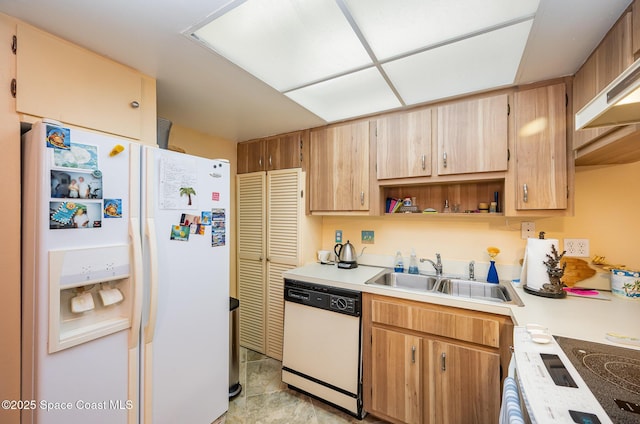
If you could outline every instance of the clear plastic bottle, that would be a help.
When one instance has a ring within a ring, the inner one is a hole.
[[[403,259],[402,255],[400,251],[397,251],[394,262],[394,272],[404,272],[404,268]]]
[[[410,259],[408,271],[409,274],[419,274],[418,262],[416,256],[415,250],[413,249],[412,248]]]

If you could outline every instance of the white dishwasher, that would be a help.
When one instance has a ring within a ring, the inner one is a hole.
[[[291,388],[328,403],[360,419],[363,417],[362,402],[362,383],[361,314],[362,296],[361,292],[295,280],[285,279],[284,292],[284,335],[283,346],[282,379]]]

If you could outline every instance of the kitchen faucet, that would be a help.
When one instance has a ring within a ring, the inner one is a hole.
[[[443,268],[441,260],[441,255],[438,253],[436,253],[436,260],[435,264],[432,260],[424,258],[420,258],[420,262],[422,263],[424,262],[428,262],[432,264],[435,269],[436,273],[437,276],[441,276],[443,272]]]
[[[473,281],[474,279],[475,281],[475,274],[474,269],[475,261],[471,260],[469,264],[469,279]]]

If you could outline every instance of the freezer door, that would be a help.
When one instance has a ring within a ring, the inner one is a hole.
[[[131,373],[137,374],[137,363],[129,361],[130,328],[134,321],[135,282],[133,276],[131,235],[140,232],[133,215],[138,209],[138,178],[131,178],[131,172],[139,173],[139,146],[125,139],[60,124],[39,122],[23,138],[23,239],[22,348],[22,399],[41,402],[36,409],[24,409],[21,422],[56,423],[126,423],[135,408],[137,390],[129,387]]]
[[[229,162],[204,159],[160,149],[145,148],[143,198],[144,255],[148,270],[145,286],[145,305],[143,315],[143,422],[156,424],[182,422],[207,423],[214,421],[228,409],[229,319],[229,250],[228,246],[230,207]]]

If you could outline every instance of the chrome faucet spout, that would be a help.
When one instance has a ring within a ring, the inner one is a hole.
[[[475,281],[475,273],[474,271],[475,261],[471,260],[469,264],[469,279],[473,281],[474,279]]]
[[[425,258],[421,258],[420,261],[422,263],[427,262],[431,263],[434,268],[436,272],[436,275],[441,276],[443,273],[443,268],[441,260],[441,255],[438,253],[436,253],[436,262],[430,259]]]

